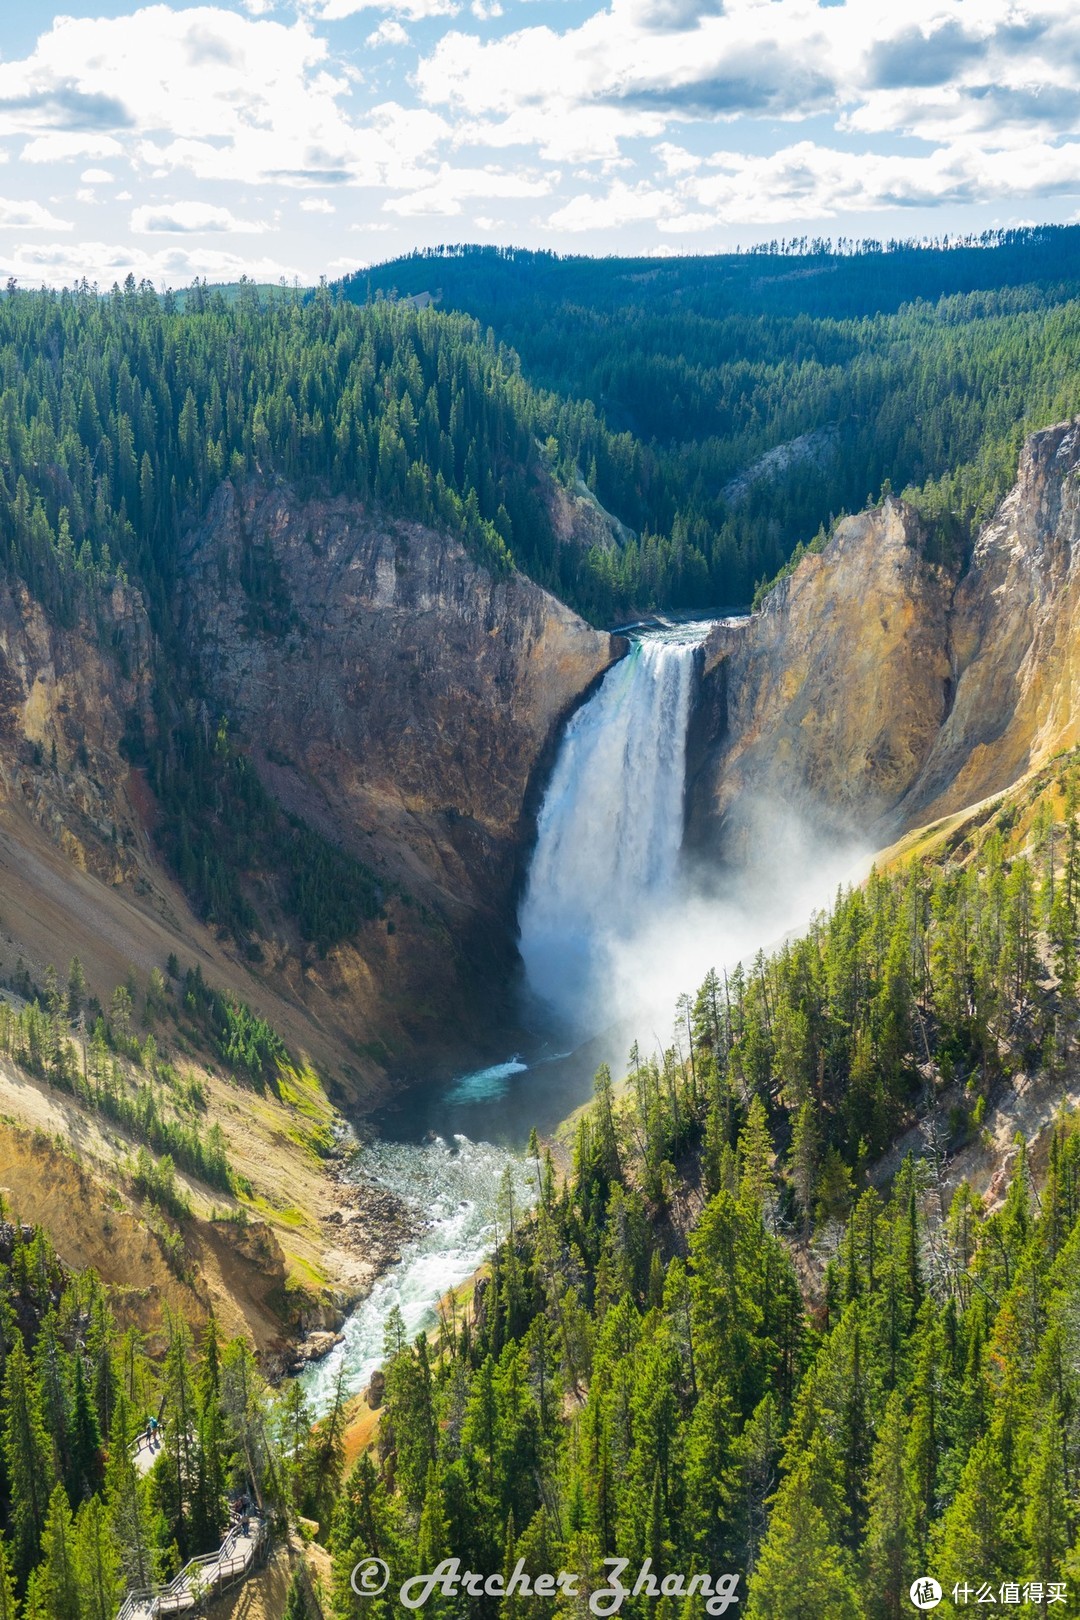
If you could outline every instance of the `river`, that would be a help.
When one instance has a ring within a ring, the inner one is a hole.
[[[425,1220],[423,1235],[403,1248],[401,1261],[383,1276],[345,1324],[343,1343],[303,1375],[312,1405],[319,1412],[331,1402],[343,1364],[348,1391],[361,1390],[381,1361],[384,1323],[396,1304],[413,1334],[433,1325],[438,1299],[477,1269],[504,1227],[499,1189],[508,1168],[519,1208],[535,1196],[535,1180],[522,1155],[531,1127],[549,1133],[590,1094],[596,1066],[608,1060],[617,1074],[635,1037],[648,1049],[670,1037],[675,1000],[682,990],[694,992],[711,965],[730,964],[805,916],[836,885],[833,872],[818,872],[814,895],[797,881],[774,884],[779,901],[770,908],[759,896],[720,900],[697,894],[682,864],[687,729],[700,669],[698,651],[713,621],[635,631],[630,650],[568,722],[538,818],[537,838],[519,914],[520,946],[524,967],[523,1024],[534,1032],[526,1051],[442,1085],[416,1088],[373,1121],[379,1135],[356,1159],[357,1173],[403,1197]]]

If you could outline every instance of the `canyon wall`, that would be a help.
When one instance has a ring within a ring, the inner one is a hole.
[[[899,832],[999,791],[1078,737],[1077,700],[1080,695],[1080,630],[1076,541],[1080,532],[1080,426],[1066,423],[1031,436],[1024,448],[1015,486],[979,536],[964,574],[929,560],[926,534],[916,513],[901,500],[841,521],[822,553],[806,556],[748,621],[716,628],[706,644],[701,698],[691,731],[688,845],[713,864],[747,857],[763,816],[790,811],[828,838],[857,840],[866,848],[880,847]]]
[[[0,957],[5,973],[21,953],[35,970],[91,946],[95,926],[116,944],[97,977],[107,994],[131,966],[160,966],[143,926],[117,921],[121,901],[168,922],[181,960],[200,960],[321,1061],[330,1059],[360,1097],[385,1073],[413,1074],[438,1053],[445,1064],[473,1056],[479,1035],[513,1013],[506,989],[515,958],[515,890],[537,795],[563,720],[625,644],[590,627],[551,595],[517,572],[494,577],[451,536],[387,517],[346,499],[304,501],[280,481],[222,487],[181,545],[173,610],[179,641],[167,655],[173,692],[192,687],[207,727],[223,716],[280,805],[369,866],[386,896],[381,917],[362,922],[355,937],[319,956],[256,886],[251,895],[271,932],[254,967],[228,939],[199,924],[159,858],[153,834],[159,811],[143,773],[128,767],[120,741],[134,711],[154,748],[170,744],[154,735],[153,672],[163,661],[137,591],[118,585],[96,613],[59,626],[19,584],[0,593],[0,866],[32,879]],[[79,897],[63,877],[65,860],[80,872]]]

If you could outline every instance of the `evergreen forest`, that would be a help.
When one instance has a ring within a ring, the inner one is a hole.
[[[653,1581],[618,1608],[630,1620],[699,1620],[711,1610],[696,1575],[739,1574],[739,1611],[753,1620],[899,1620],[916,1576],[941,1580],[944,1615],[981,1603],[1080,1614],[1080,1129],[1063,1108],[1037,1156],[1016,1137],[993,1195],[978,1197],[953,1162],[985,1142],[996,1101],[1037,1073],[1063,1096],[1075,1067],[1080,988],[1080,762],[1071,754],[945,834],[936,852],[874,872],[791,939],[683,997],[669,1045],[596,1075],[595,1097],[558,1151],[529,1145],[534,1196],[523,1208],[506,1177],[498,1246],[470,1293],[446,1299],[437,1329],[410,1340],[397,1312],[387,1322],[384,1396],[371,1443],[347,1453],[347,1402],[315,1415],[298,1380],[268,1387],[247,1344],[170,1316],[152,1337],[91,1272],[75,1273],[14,1207],[0,1209],[0,1620],[113,1620],[126,1593],[159,1583],[220,1541],[237,1498],[253,1499],[277,1533],[301,1527],[330,1554],[323,1589],[297,1575],[287,1620],[391,1620],[400,1583],[454,1557],[473,1571],[572,1574],[575,1591],[432,1594],[424,1612],[448,1620],[576,1620],[611,1578],[610,1557]],[[151,285],[0,293],[0,562],[10,583],[124,662],[115,604],[139,602],[153,639],[151,722],[133,713],[122,746],[155,790],[160,845],[201,915],[259,961],[265,924],[249,875],[264,871],[301,942],[322,953],[385,917],[380,878],[277,802],[204,690],[177,629],[185,540],[225,482],[286,480],[300,495],[348,496],[393,522],[439,528],[500,579],[519,569],[600,625],[657,610],[744,606],[806,546],[823,544],[835,520],[895,486],[923,513],[937,558],[962,572],[975,530],[1011,483],[1024,433],[1080,411],[1080,227],[1018,231],[934,246],[786,241],[720,260],[590,261],[464,247],[408,258],[318,289],[157,292]],[[189,1211],[177,1168],[226,1196],[244,1191],[198,1089],[163,1048],[209,1051],[239,1087],[278,1092],[297,1061],[262,1017],[173,961],[151,973],[139,1029],[131,986],[95,1005],[78,962],[0,1004],[1,1055],[137,1143],[130,1179],[179,1268]],[[273,635],[291,611],[275,571],[253,552],[242,575],[254,622]],[[560,494],[610,513],[609,539],[566,540],[555,517]],[[384,1594],[359,1593],[351,1574],[365,1558],[385,1561],[393,1582]],[[164,1426],[160,1452],[142,1473],[133,1446],[150,1418]]]
[[[536,1194],[527,1208],[505,1177],[499,1247],[469,1297],[446,1299],[437,1330],[410,1342],[398,1311],[387,1319],[384,1393],[376,1436],[345,1468],[346,1407],[340,1395],[316,1424],[297,1380],[269,1390],[242,1341],[222,1346],[212,1322],[198,1341],[174,1318],[155,1357],[134,1325],[118,1330],[108,1295],[92,1275],[70,1275],[41,1233],[9,1219],[0,1229],[0,1611],[6,1620],[109,1620],[124,1593],[165,1578],[224,1531],[230,1497],[253,1496],[274,1525],[312,1521],[333,1562],[322,1591],[295,1583],[293,1616],[396,1617],[400,1585],[445,1563],[520,1580],[511,1595],[434,1591],[424,1610],[449,1617],[579,1616],[622,1569],[646,1579],[617,1612],[689,1620],[717,1612],[693,1576],[739,1575],[738,1610],[755,1620],[893,1620],[908,1612],[911,1580],[932,1572],[946,1589],[945,1614],[982,1602],[1080,1609],[1080,1294],[1080,1129],[1062,1113],[1036,1163],[1018,1136],[995,1198],[980,1199],[947,1163],[984,1130],[988,1103],[1035,1070],[1064,1084],[1075,1053],[1080,895],[1080,762],[1067,755],[1042,772],[1021,799],[989,805],[931,858],[877,873],[814,918],[806,934],[683,997],[667,1050],[631,1053],[624,1081],[598,1071],[593,1102],[576,1121],[564,1174],[533,1137],[529,1153]],[[55,987],[41,1008],[5,1022],[4,1046],[27,1064],[35,1041],[71,1088],[82,1084]],[[116,1058],[131,1049],[130,1006],[120,992],[96,1026],[93,1088],[117,1090]],[[132,1439],[151,1415],[165,1424],[161,1450],[145,1475],[133,1466]],[[146,1196],[167,1206],[172,1162],[140,1154]],[[358,1593],[351,1573],[374,1557],[392,1572],[386,1595]],[[184,1007],[217,1027],[196,974],[184,980]],[[533,1581],[563,1571],[571,1584],[551,1595]]]
[[[932,554],[961,570],[975,528],[1011,483],[1024,433],[1080,410],[1080,227],[1018,231],[939,247],[785,241],[752,253],[706,260],[594,261],[484,249],[440,250],[307,292],[242,283],[228,294],[202,285],[164,297],[148,284],[33,292],[11,284],[0,296],[0,565],[62,624],[89,624],[124,666],[131,655],[113,606],[135,590],[154,634],[153,738],[136,712],[125,740],[130,762],[145,768],[162,814],[156,836],[199,912],[258,958],[270,923],[249,881],[254,873],[305,945],[323,954],[384,915],[385,893],[377,875],[273,801],[225,718],[212,714],[176,628],[184,535],[201,520],[222,482],[285,479],[301,495],[345,495],[396,519],[447,530],[496,576],[517,568],[602,625],[655,610],[745,607],[804,547],[822,546],[835,520],[895,486],[924,513]],[[268,557],[251,544],[241,572],[252,623],[271,635],[289,626],[290,604]],[[567,541],[556,518],[556,489],[611,516]],[[434,287],[440,303],[419,309],[414,293]]]

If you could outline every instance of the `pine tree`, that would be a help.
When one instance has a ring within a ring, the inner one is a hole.
[[[50,1499],[41,1544],[44,1598],[51,1620],[81,1620],[79,1571],[76,1563],[75,1532],[66,1492],[62,1484],[57,1484]]]
[[[78,1503],[93,1495],[100,1487],[103,1477],[103,1457],[100,1428],[86,1377],[81,1351],[76,1351],[73,1360],[72,1397],[65,1480],[71,1502]]]
[[[3,1388],[4,1431],[3,1435],[4,1457],[11,1502],[11,1523],[17,1568],[24,1577],[35,1562],[49,1504],[49,1498],[55,1476],[52,1452],[41,1411],[39,1391],[28,1366],[21,1334],[15,1333],[9,1350]]]
[[[16,1620],[17,1608],[15,1589],[10,1551],[7,1542],[2,1533],[0,1533],[0,1620]]]
[[[789,1159],[791,1176],[797,1202],[803,1213],[803,1237],[808,1238],[810,1234],[818,1155],[818,1136],[813,1103],[808,1097],[802,1104],[794,1124]]]
[[[839,1547],[830,1539],[824,1513],[815,1505],[808,1467],[801,1461],[779,1490],[758,1564],[749,1584],[747,1620],[835,1620],[862,1620],[864,1612]]]
[[[1057,1395],[1052,1395],[1037,1432],[1025,1482],[1024,1540],[1030,1553],[1030,1568],[1042,1570],[1057,1570],[1061,1568],[1069,1540],[1069,1509],[1063,1453],[1063,1425]]]
[[[864,1583],[865,1607],[870,1620],[898,1620],[908,1612],[907,1595],[912,1580],[919,1571],[915,1566],[915,1507],[913,1486],[907,1465],[906,1442],[908,1422],[900,1389],[890,1394],[874,1451],[868,1495],[868,1519],[865,1540],[866,1576]]]
[[[981,1579],[992,1583],[1015,1577],[1018,1551],[1011,1521],[1014,1502],[995,1437],[985,1434],[972,1448],[953,1499],[938,1526],[933,1570],[945,1590],[977,1571]]]
[[[116,1543],[112,1522],[99,1497],[95,1496],[82,1504],[76,1517],[74,1528],[74,1555],[80,1598],[80,1620],[114,1620],[123,1589],[120,1551]]]
[[[118,1394],[106,1470],[105,1495],[114,1536],[120,1550],[122,1575],[129,1590],[144,1591],[153,1586],[159,1574],[157,1547],[168,1538],[163,1526],[160,1534],[156,1534],[149,1502],[147,1483],[139,1476],[131,1452],[134,1427],[125,1390],[122,1386]]]

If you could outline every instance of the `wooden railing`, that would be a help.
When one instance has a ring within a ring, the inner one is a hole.
[[[247,1532],[239,1524],[229,1532],[218,1551],[192,1558],[165,1588],[130,1592],[118,1612],[117,1620],[156,1620],[160,1617],[192,1610],[204,1600],[220,1593],[247,1576],[269,1540],[269,1527],[265,1519],[252,1515],[249,1520],[250,1528]]]

